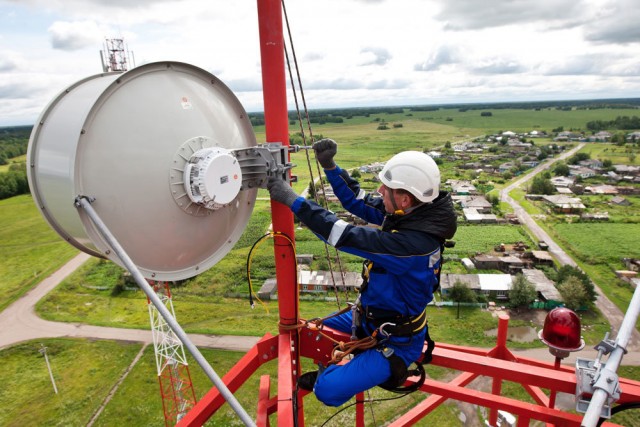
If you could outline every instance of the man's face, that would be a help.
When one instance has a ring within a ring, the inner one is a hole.
[[[401,209],[399,201],[398,192],[392,190],[383,184],[379,187],[378,191],[382,196],[384,204],[385,210],[388,213],[394,213],[397,209]],[[394,207],[393,200],[396,204],[396,207]]]

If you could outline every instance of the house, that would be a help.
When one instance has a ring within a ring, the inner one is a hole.
[[[609,216],[608,212],[596,212],[594,213],[582,213],[580,216],[581,220],[586,221],[607,221],[609,220]]]
[[[522,166],[524,166],[528,168],[534,168],[539,165],[540,162],[537,160],[530,160],[532,161],[527,161],[521,162]]]
[[[618,175],[623,175],[636,176],[640,174],[640,167],[638,166],[624,165],[613,165],[613,167],[615,171]]]
[[[615,195],[619,193],[617,187],[609,185],[599,185],[597,186],[589,186],[585,187],[585,193],[598,194]]]
[[[578,141],[583,137],[581,136],[583,135],[568,131],[565,131],[558,133],[556,137],[555,136],[554,141]]]
[[[538,294],[539,298],[543,301],[544,307],[541,308],[551,309],[563,303],[563,299],[560,293],[557,289],[553,281],[549,280],[546,276],[543,271],[535,269],[523,269],[522,272],[523,276],[534,286]]]
[[[509,273],[515,274],[531,264],[531,261],[517,257],[508,255],[506,256],[480,255],[473,258],[473,262],[477,269],[490,270],[498,270]]]
[[[511,162],[507,162],[500,165],[499,166],[499,172],[502,173],[509,171],[514,168],[516,168],[516,167],[515,163]]]
[[[550,179],[551,183],[556,187],[569,187],[573,185],[576,179],[572,177],[557,176]]]
[[[640,132],[633,132],[626,135],[626,140],[629,141],[634,141],[640,139]]]
[[[586,208],[579,198],[574,198],[563,195],[554,195],[548,196],[546,195],[541,198],[554,206],[555,211],[566,213],[570,213],[581,212]]]
[[[587,141],[592,142],[609,142],[612,136],[611,133],[604,131],[600,131],[591,136],[587,137]]]
[[[526,151],[532,147],[532,144],[530,143],[521,142],[520,140],[515,140],[511,141],[511,139],[507,144],[508,147],[513,151]]]
[[[475,197],[469,197],[464,200],[461,200],[461,206],[464,208],[475,209],[479,213],[486,214],[490,214],[492,210],[492,205],[485,197],[481,196]]]
[[[564,187],[556,187],[556,192],[563,195],[574,194],[572,190],[570,188]]]
[[[570,176],[578,176],[584,179],[587,178],[592,177],[596,175],[595,171],[589,168],[578,166],[569,166],[569,167]]]
[[[546,132],[542,132],[535,130],[534,130],[528,133],[528,135],[529,137],[534,138],[547,137]]]
[[[465,195],[476,194],[477,190],[474,185],[467,181],[452,181],[451,183],[452,193],[456,195]]]
[[[615,196],[609,201],[613,204],[620,206],[630,206],[631,204],[631,202],[627,199],[623,197],[619,196]]]
[[[298,281],[301,292],[328,292],[335,288],[342,291],[347,290],[353,291],[359,288],[363,281],[360,273],[350,272],[341,273],[340,271],[320,271],[298,270]]]
[[[478,212],[476,209],[470,208],[463,208],[463,216],[465,220],[470,223],[497,223],[498,221],[496,214],[486,214]]]
[[[475,292],[484,294],[497,299],[508,299],[508,295],[512,282],[512,276],[508,274],[450,274],[446,273],[441,278],[441,292],[443,296],[446,296],[455,283],[459,282],[464,284]]]
[[[544,250],[534,250],[530,253],[534,261],[535,265],[540,265],[553,266],[554,262],[553,258],[550,253]]]
[[[593,169],[598,170],[603,168],[603,162],[597,159],[587,159],[582,161],[581,162],[580,160],[579,165],[589,168]]]
[[[385,163],[377,162],[370,164],[359,167],[360,172],[369,173],[377,173],[381,171],[384,167]]]

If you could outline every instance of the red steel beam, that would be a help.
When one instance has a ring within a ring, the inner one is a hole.
[[[289,146],[289,126],[287,106],[282,9],[281,0],[257,0],[258,13],[264,107],[266,140],[270,143],[280,142],[285,146]],[[271,208],[273,232],[285,234],[288,238],[275,236],[274,241],[274,252],[278,292],[279,324],[283,326],[297,325],[298,321],[298,291],[294,241],[293,214],[287,206],[271,201]],[[304,426],[304,418],[301,410],[295,415],[294,408],[302,405],[294,405],[293,400],[298,398],[294,393],[300,363],[297,331],[291,331],[281,328],[279,343],[278,384],[278,426],[294,425],[297,417],[297,425]]]
[[[257,427],[270,427],[268,415],[269,415],[269,411],[270,383],[270,377],[267,375],[262,375],[260,379],[258,401],[256,423]]]
[[[582,419],[582,416],[553,409],[534,404],[519,401],[509,398],[475,390],[469,389],[455,385],[442,383],[427,379],[420,390],[452,399],[474,404],[492,409],[501,409],[516,415],[549,423],[552,423],[559,427],[566,426],[579,426]]]
[[[278,337],[274,337],[267,333],[253,348],[246,353],[222,379],[230,391],[234,392],[263,364],[276,358],[278,354]],[[191,426],[202,426],[226,401],[217,388],[213,387],[177,424],[178,427]]]
[[[498,377],[504,380],[537,386],[571,394],[575,392],[576,379],[574,374],[569,372],[554,370],[552,365],[548,368],[527,365],[525,370],[520,363],[467,353],[435,347],[432,364],[492,377]]]
[[[412,425],[419,421],[445,401],[449,398],[448,397],[433,394],[408,411],[402,416],[392,423],[391,422],[390,427],[397,427],[409,425]],[[467,385],[479,375],[466,372],[459,375],[459,376],[449,383],[449,385],[463,387]]]

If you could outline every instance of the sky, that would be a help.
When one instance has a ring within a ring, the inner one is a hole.
[[[343,107],[620,98],[640,97],[640,4],[635,0],[287,0],[285,5],[308,109]],[[263,111],[257,8],[257,0],[0,0],[0,126],[33,124],[49,102],[69,85],[102,71],[100,55],[105,39],[123,38],[137,65],[166,60],[190,63],[213,74],[229,86],[248,112]],[[290,109],[294,109],[293,96],[289,96]]]

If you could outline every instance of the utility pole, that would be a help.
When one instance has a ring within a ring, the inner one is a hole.
[[[41,347],[39,350],[40,353],[44,355],[45,360],[49,374],[53,387],[55,393],[57,394],[58,392],[54,378],[52,372],[48,358],[48,357],[46,353],[47,347],[46,347],[42,344],[41,343]]]

